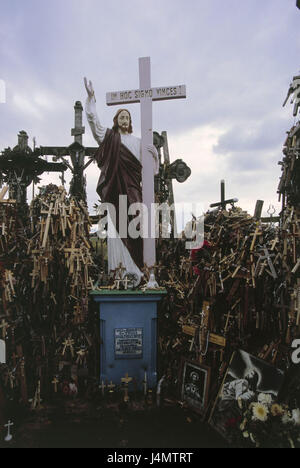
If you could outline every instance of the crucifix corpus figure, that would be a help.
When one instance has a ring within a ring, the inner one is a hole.
[[[125,108],[121,108],[116,112],[111,129],[102,126],[97,115],[95,94],[92,83],[84,79],[86,90],[88,95],[86,103],[86,115],[94,137],[99,144],[99,148],[95,155],[101,173],[97,188],[102,203],[114,205],[115,218],[108,213],[108,230],[107,234],[108,246],[108,270],[115,270],[121,263],[126,269],[125,274],[134,274],[137,280],[135,284],[139,284],[143,274],[141,270],[145,265],[150,268],[155,265],[155,238],[151,236],[152,230],[151,220],[152,206],[154,202],[154,177],[159,171],[159,158],[153,142],[152,117],[152,101],[185,97],[185,86],[158,88],[151,88],[150,67],[150,57],[139,58],[140,88],[135,90],[107,93],[107,105],[121,105],[130,103],[141,102],[141,138],[134,137],[130,111]],[[132,235],[129,228],[132,220],[135,224],[137,235]],[[123,221],[125,214],[126,223],[120,222],[120,213]]]

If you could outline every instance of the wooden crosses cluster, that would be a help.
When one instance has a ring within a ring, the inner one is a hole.
[[[22,401],[28,404],[28,395],[37,395],[51,393],[53,379],[58,377],[64,365],[74,368],[86,368],[89,357],[89,351],[95,342],[93,336],[95,328],[89,317],[89,292],[93,287],[92,275],[93,271],[92,249],[89,241],[90,221],[86,206],[81,202],[67,195],[64,188],[51,185],[41,189],[40,194],[32,201],[29,212],[21,216],[14,201],[3,199],[5,192],[1,190],[0,205],[0,281],[2,288],[0,304],[0,336],[6,340],[7,354],[7,375],[12,377],[5,380],[8,388],[21,394]]]
[[[283,297],[284,293],[283,286],[278,292],[278,309],[282,315],[284,310],[288,315],[288,328],[286,338],[287,345],[299,331],[300,319],[300,295],[299,297],[300,285],[300,121],[296,125],[291,128],[287,135],[283,150],[284,157],[280,163],[282,172],[278,188],[279,198],[282,203],[282,220],[280,234],[282,261],[285,277],[285,284],[288,288],[286,301]]]
[[[287,134],[286,140],[284,144],[283,152],[284,156],[282,160],[278,163],[281,167],[282,172],[278,188],[279,198],[282,202],[282,207],[283,211],[288,205],[296,207],[300,205],[300,121],[297,125],[293,126]]]
[[[209,211],[205,216],[205,242],[202,247],[191,252],[183,250],[184,241],[176,240],[169,252],[161,248],[159,258],[165,266],[160,270],[159,283],[167,288],[169,293],[161,307],[159,344],[162,365],[179,362],[181,357],[190,358],[209,365],[214,369],[223,372],[234,349],[239,347],[250,352],[267,358],[274,364],[288,367],[289,361],[278,362],[281,357],[280,348],[291,344],[291,340],[300,333],[300,284],[298,276],[300,272],[300,242],[299,237],[300,215],[299,207],[286,206],[282,220],[279,225],[263,223],[239,209],[234,207],[227,211],[221,207],[215,211]]]

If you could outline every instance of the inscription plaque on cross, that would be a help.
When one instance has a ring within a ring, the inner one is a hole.
[[[148,211],[148,221],[144,225],[145,229],[144,248],[144,263],[149,267],[153,266],[156,262],[155,239],[151,237],[151,224],[150,220],[152,204],[154,203],[154,182],[153,159],[149,153],[147,147],[153,143],[152,116],[152,101],[186,98],[186,86],[182,85],[151,88],[151,70],[150,57],[143,57],[139,59],[139,89],[111,92],[106,93],[106,103],[110,106],[123,104],[140,103],[141,115],[141,130],[142,152],[142,180],[143,202]],[[153,177],[148,176],[153,173]]]

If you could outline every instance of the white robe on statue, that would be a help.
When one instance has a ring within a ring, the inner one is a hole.
[[[127,269],[125,273],[132,273],[136,275],[139,283],[143,274],[133,260],[127,248],[119,236],[109,216],[108,217],[108,231],[107,235],[108,257],[108,274],[112,270],[114,270],[119,267],[120,263]],[[96,109],[95,99],[87,98],[86,105],[86,116],[95,139],[100,146],[105,136],[107,128],[102,126],[99,120]],[[121,141],[123,145],[127,147],[136,158],[141,162],[141,139],[133,136],[132,134],[121,134]]]

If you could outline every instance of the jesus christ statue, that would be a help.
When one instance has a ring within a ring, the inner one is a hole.
[[[143,275],[141,270],[143,266],[143,241],[142,237],[134,238],[119,236],[119,197],[127,194],[127,208],[133,203],[142,203],[142,160],[141,139],[132,135],[132,124],[130,112],[126,109],[119,109],[114,117],[112,129],[102,126],[98,117],[96,109],[96,100],[92,82],[84,78],[85,87],[88,95],[86,102],[86,115],[94,137],[100,147],[94,156],[101,172],[97,187],[97,191],[102,203],[111,203],[116,208],[116,226],[108,213],[108,268],[109,272],[118,268],[121,262],[127,273],[133,274],[137,277],[136,285],[140,282]],[[147,149],[154,159],[154,172],[148,176],[153,177],[158,172],[159,166],[158,154],[154,145],[149,145]]]

